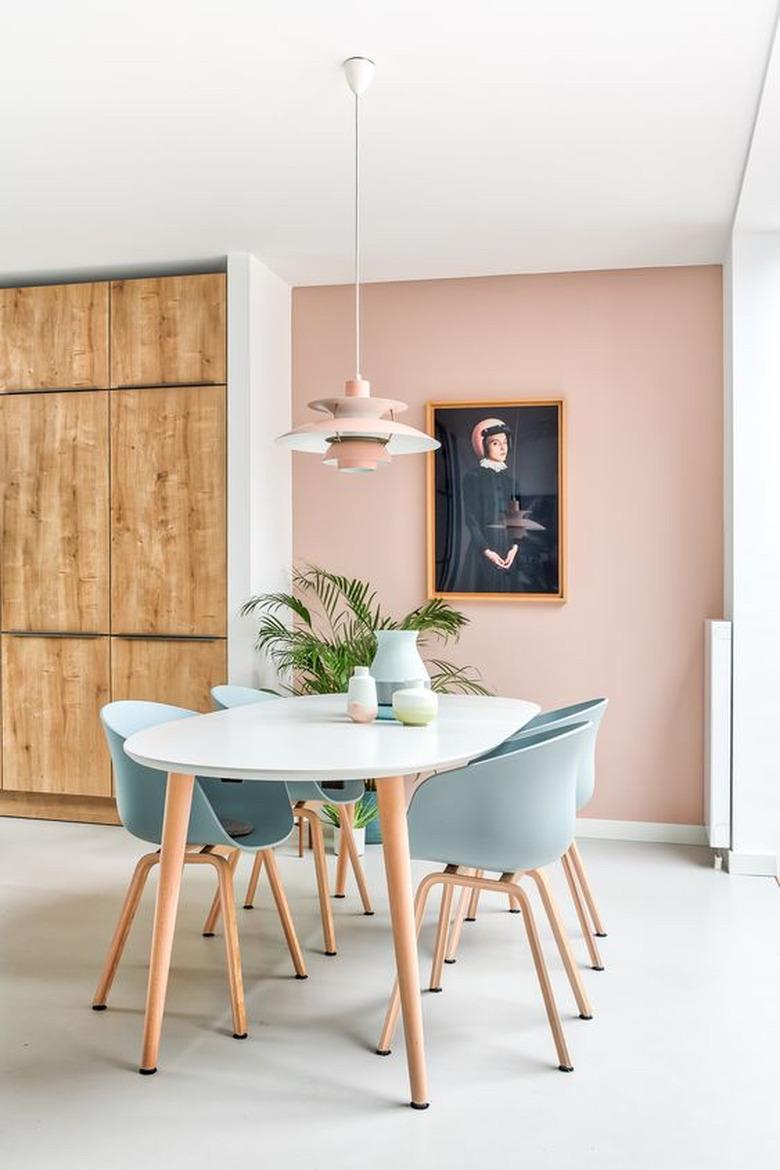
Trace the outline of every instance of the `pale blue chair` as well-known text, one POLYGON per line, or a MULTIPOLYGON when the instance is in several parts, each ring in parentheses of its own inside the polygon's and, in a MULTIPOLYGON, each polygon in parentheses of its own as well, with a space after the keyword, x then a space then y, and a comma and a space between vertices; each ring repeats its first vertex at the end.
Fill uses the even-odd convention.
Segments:
MULTIPOLYGON (((418 886, 415 907, 418 935, 428 895, 435 885, 442 885, 442 897, 429 990, 441 991, 441 977, 454 889, 486 890, 509 895, 520 907, 561 1070, 573 1070, 530 903, 517 879, 527 873, 537 886, 582 1018, 593 1018, 543 866, 558 860, 569 849, 575 828, 577 776, 582 743, 590 733, 590 724, 582 722, 560 729, 540 730, 466 767, 434 775, 422 783, 414 793, 407 815, 411 857, 445 864, 445 870, 427 875, 418 886), (485 878, 485 872, 499 873, 499 878, 485 878)), ((388 1055, 400 1005, 397 983, 392 993, 377 1053, 388 1055)))
MULTIPOLYGON (((246 1037, 246 1021, 233 887, 233 868, 241 850, 252 852, 265 860, 274 897, 298 979, 308 977, 272 849, 288 838, 293 830, 293 818, 284 784, 231 782, 199 777, 194 786, 185 860, 186 864, 209 864, 216 869, 219 887, 218 894, 225 923, 226 954, 236 1039, 246 1037), (213 851, 218 846, 229 848, 232 861, 213 851)), ((122 824, 133 836, 158 847, 162 838, 166 781, 165 773, 136 763, 124 751, 125 740, 133 733, 159 724, 192 717, 197 712, 156 702, 118 701, 106 705, 100 713, 114 768, 117 807, 122 824)), ((136 865, 92 1004, 94 1010, 104 1010, 119 962, 150 870, 159 860, 159 850, 145 854, 136 865)))
MULTIPOLYGON (((287 790, 299 823, 299 855, 302 855, 302 835, 304 822, 308 823, 311 846, 313 851, 326 955, 336 955, 335 932, 329 894, 327 867, 321 821, 317 809, 311 804, 324 802, 338 807, 341 830, 341 844, 336 873, 335 898, 345 897, 347 861, 351 865, 357 884, 365 915, 372 915, 373 911, 366 881, 352 830, 353 805, 363 796, 364 784, 362 780, 336 781, 321 785, 315 782, 287 782, 287 790)), ((243 686, 225 684, 212 688, 211 694, 217 708, 225 709, 265 702, 280 698, 273 693, 243 686)), ((247 910, 252 908, 262 863, 256 858, 243 904, 247 910)))
MULTIPOLYGON (((597 698, 539 714, 501 745, 486 755, 489 759, 504 752, 527 736, 542 730, 565 728, 586 719, 591 725, 591 730, 582 741, 577 777, 576 799, 578 812, 590 802, 595 788, 595 756, 597 735, 608 704, 607 698, 597 698)), ((605 970, 595 937, 607 937, 576 841, 572 840, 571 846, 562 859, 563 869, 593 969, 599 971, 605 970), (589 913, 593 925, 588 920, 589 913)), ((463 921, 475 921, 479 894, 476 890, 470 895, 461 895, 446 961, 454 962, 463 921)))

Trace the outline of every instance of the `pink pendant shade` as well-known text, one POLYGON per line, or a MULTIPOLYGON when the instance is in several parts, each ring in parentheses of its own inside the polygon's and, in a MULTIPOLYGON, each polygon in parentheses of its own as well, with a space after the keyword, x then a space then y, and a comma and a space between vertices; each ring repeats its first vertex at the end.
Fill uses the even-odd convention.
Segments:
POLYGON ((359 99, 373 76, 374 64, 369 58, 353 57, 343 63, 348 85, 355 97, 355 349, 356 375, 345 383, 345 395, 315 400, 308 404, 313 411, 330 417, 306 423, 277 438, 277 444, 292 450, 324 455, 324 463, 346 472, 362 472, 373 471, 390 462, 393 455, 410 454, 435 450, 441 445, 430 436, 396 420, 396 415, 406 410, 406 404, 396 400, 370 397, 370 383, 360 375, 360 326, 359 99))
MULTIPOLYGON (((324 462, 341 470, 374 470, 390 462, 391 456, 425 452, 437 449, 440 444, 430 436, 412 427, 383 416, 406 408, 404 403, 372 397, 365 390, 360 394, 348 393, 353 381, 347 383, 347 392, 343 397, 319 400, 309 403, 310 408, 331 416, 305 423, 277 439, 278 444, 292 450, 324 455, 324 462)), ((362 387, 368 387, 369 383, 361 379, 362 387)))

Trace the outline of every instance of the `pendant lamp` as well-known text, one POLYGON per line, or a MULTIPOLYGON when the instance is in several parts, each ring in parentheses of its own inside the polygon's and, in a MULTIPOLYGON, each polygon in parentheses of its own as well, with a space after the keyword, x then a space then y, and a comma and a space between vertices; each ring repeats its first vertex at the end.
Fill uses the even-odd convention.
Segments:
POLYGON ((355 376, 346 381, 344 395, 317 399, 308 404, 310 409, 325 417, 306 423, 279 437, 276 443, 291 450, 322 454, 324 463, 344 472, 372 472, 391 461, 392 456, 430 451, 441 446, 436 440, 421 431, 397 421, 396 416, 408 408, 404 402, 371 396, 369 382, 360 373, 360 170, 359 163, 360 127, 359 118, 361 94, 366 90, 373 76, 374 63, 366 57, 351 57, 343 63, 347 83, 355 98, 355 174, 354 258, 355 266, 355 376))

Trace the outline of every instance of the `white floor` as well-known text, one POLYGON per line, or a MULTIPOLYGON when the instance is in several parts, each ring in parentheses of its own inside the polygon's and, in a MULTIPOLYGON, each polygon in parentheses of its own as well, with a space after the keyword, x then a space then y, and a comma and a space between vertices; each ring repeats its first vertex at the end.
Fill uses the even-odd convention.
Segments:
MULTIPOLYGON (((575 1065, 573 1075, 559 1073, 518 918, 485 898, 479 923, 466 926, 459 962, 445 969, 445 992, 424 997, 432 1107, 424 1113, 410 1111, 401 1041, 389 1058, 373 1054, 392 971, 380 849, 371 846, 365 863, 378 914, 366 919, 354 894, 335 904, 339 956, 322 955, 312 861, 282 850, 280 865, 310 970, 308 981, 294 981, 265 885, 254 912, 240 911, 250 1039, 232 1040, 219 937, 204 940, 198 932, 211 895, 211 872, 191 866, 182 901, 159 1073, 148 1079, 137 1074, 152 899, 148 890, 106 1013, 90 1011, 91 994, 131 869, 142 848, 119 829, 0 819, 0 937, 2 941, 0 1159, 4 1168, 209 1167, 244 1164, 301 1168, 444 1168, 513 1166, 536 1170, 596 1165, 601 1170, 695 1170, 713 1167, 748 1170, 780 1165, 780 889, 769 879, 731 878, 710 868, 706 850, 586 840, 582 846, 607 922, 603 973, 584 971, 596 1018, 579 1021, 551 946, 548 953, 575 1065)), ((555 877, 579 957, 585 958, 561 881, 555 877)), ((433 941, 430 922, 421 942, 424 963, 433 941)), ((249 863, 243 858, 238 887, 241 894, 249 863)))

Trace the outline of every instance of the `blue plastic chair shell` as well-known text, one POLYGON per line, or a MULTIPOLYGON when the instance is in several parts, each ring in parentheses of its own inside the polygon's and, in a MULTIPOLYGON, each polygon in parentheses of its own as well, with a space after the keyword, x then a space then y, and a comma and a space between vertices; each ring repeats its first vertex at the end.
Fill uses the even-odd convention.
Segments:
POLYGON ((595 756, 596 742, 601 723, 608 705, 608 699, 603 697, 585 701, 572 705, 541 713, 533 718, 518 732, 511 736, 509 742, 513 742, 538 730, 567 727, 581 721, 586 720, 592 724, 592 731, 583 744, 577 782, 577 810, 584 808, 590 801, 593 795, 595 784, 595 756))
MULTIPOLYGON (((187 840, 190 845, 226 845, 253 852, 270 848, 286 840, 293 830, 293 817, 285 785, 269 782, 230 782, 200 777, 195 782, 187 840), (251 834, 235 838, 229 835, 222 821, 249 822, 253 827, 251 834)), ((199 712, 155 702, 125 700, 109 703, 100 712, 114 768, 118 811, 124 827, 136 837, 156 845, 161 844, 165 801, 166 775, 162 771, 144 766, 131 759, 124 751, 125 740, 135 732, 164 723, 192 717, 199 712)))
MULTIPOLYGON (((325 801, 334 805, 356 803, 364 794, 364 782, 360 780, 332 781, 324 785, 311 781, 299 781, 286 783, 290 799, 293 803, 301 801, 325 801)), ((280 698, 275 694, 244 686, 223 684, 212 688, 211 692, 213 701, 218 709, 227 709, 280 698)))
POLYGON ((500 751, 462 768, 434 775, 417 787, 409 807, 408 822, 412 858, 502 873, 508 873, 539 868, 559 859, 571 845, 576 819, 576 787, 582 743, 590 733, 590 723, 580 722, 563 728, 544 729, 502 746, 500 751))

